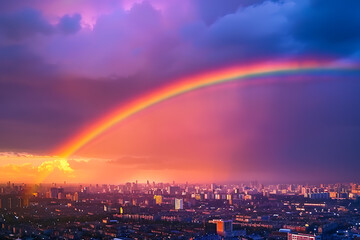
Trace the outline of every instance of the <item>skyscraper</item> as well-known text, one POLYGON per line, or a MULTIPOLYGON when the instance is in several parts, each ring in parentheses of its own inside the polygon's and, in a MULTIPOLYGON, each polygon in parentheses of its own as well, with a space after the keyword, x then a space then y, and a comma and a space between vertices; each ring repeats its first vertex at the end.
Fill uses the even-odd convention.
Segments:
POLYGON ((162 203, 162 196, 160 195, 154 195, 155 202, 157 205, 161 205, 162 203))
POLYGON ((180 210, 183 209, 183 199, 181 199, 175 198, 175 208, 176 210, 180 210))
POLYGON ((218 220, 213 220, 212 223, 216 223, 216 226, 217 234, 220 236, 226 237, 231 235, 233 230, 233 221, 231 220, 224 220, 220 219, 218 220))

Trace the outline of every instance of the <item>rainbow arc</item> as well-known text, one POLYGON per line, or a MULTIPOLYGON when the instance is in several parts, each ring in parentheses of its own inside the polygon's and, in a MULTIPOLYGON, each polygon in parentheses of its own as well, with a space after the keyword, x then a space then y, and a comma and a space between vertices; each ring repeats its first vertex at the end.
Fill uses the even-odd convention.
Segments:
POLYGON ((59 148, 55 154, 65 159, 73 155, 84 146, 97 137, 118 123, 141 111, 142 111, 156 104, 179 95, 206 87, 231 81, 236 81, 249 79, 255 77, 268 76, 272 75, 297 74, 303 73, 336 71, 341 70, 349 71, 360 70, 356 67, 344 66, 337 66, 329 63, 313 62, 286 62, 288 63, 265 64, 247 66, 233 67, 226 68, 188 77, 174 81, 170 84, 143 95, 127 103, 120 105, 108 114, 84 129, 59 148))

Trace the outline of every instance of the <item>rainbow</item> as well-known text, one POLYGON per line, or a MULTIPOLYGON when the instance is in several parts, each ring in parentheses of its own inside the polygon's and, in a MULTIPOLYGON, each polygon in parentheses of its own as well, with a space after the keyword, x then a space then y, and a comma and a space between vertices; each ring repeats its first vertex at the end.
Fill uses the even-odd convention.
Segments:
POLYGON ((258 77, 272 75, 292 74, 306 72, 322 72, 344 70, 357 70, 360 68, 347 66, 337 66, 333 64, 317 62, 290 62, 286 63, 265 64, 246 66, 238 66, 226 68, 180 79, 166 86, 160 88, 133 100, 126 104, 122 104, 105 116, 84 129, 78 134, 65 144, 59 148, 55 155, 57 155, 63 158, 67 158, 71 156, 95 138, 118 123, 131 116, 156 104, 179 95, 206 87, 231 81, 248 79, 254 77, 258 77))

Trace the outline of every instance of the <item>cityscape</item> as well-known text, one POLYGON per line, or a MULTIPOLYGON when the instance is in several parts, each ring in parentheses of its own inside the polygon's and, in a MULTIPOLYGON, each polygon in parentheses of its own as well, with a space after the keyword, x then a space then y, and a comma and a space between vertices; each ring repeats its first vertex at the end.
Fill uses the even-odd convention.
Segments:
POLYGON ((47 0, 0 0, 0 240, 360 240, 360 0, 47 0))
POLYGON ((287 184, 264 185, 256 181, 239 184, 223 184, 159 183, 146 181, 146 183, 130 182, 121 185, 95 184, 86 185, 58 184, 40 184, 33 186, 8 182, 1 185, 1 194, 0 235, 1 239, 205 239, 344 239, 360 239, 360 183, 309 185, 287 184))

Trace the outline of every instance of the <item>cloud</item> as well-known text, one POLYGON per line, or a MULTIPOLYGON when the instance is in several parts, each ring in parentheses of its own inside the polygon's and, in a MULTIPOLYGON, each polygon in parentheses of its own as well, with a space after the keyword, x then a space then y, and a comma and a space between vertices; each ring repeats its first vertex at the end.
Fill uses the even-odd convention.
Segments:
POLYGON ((24 38, 39 34, 49 35, 53 32, 53 28, 51 24, 45 19, 40 11, 33 9, 24 9, 18 12, 2 14, 0 17, 0 31, 1 35, 9 39, 14 40, 20 40, 24 38))
POLYGON ((291 18, 290 25, 290 33, 302 44, 306 51, 313 53, 339 55, 346 55, 352 53, 358 49, 360 45, 360 18, 357 10, 360 8, 360 2, 355 0, 349 1, 345 4, 335 0, 324 1, 318 0, 312 1, 298 1, 296 10, 288 13, 292 13, 287 17, 291 18))
POLYGON ((70 167, 68 162, 64 159, 55 159, 57 160, 52 160, 43 162, 39 167, 38 165, 38 171, 41 172, 47 172, 49 173, 55 170, 56 169, 58 169, 64 172, 65 173, 69 173, 73 172, 73 169, 70 167))
POLYGON ((209 46, 220 48, 230 56, 229 50, 241 58, 249 60, 249 58, 264 58, 268 56, 275 55, 279 57, 286 52, 286 54, 291 54, 292 43, 287 31, 286 32, 289 20, 285 14, 295 7, 293 2, 278 3, 272 2, 265 2, 258 5, 252 5, 245 8, 240 8, 234 13, 226 15, 219 19, 209 27, 206 37, 207 41, 212 45, 209 46))
POLYGON ((81 29, 80 23, 81 17, 78 13, 72 16, 66 15, 60 18, 60 20, 57 25, 51 24, 49 20, 45 18, 42 12, 36 9, 28 8, 24 8, 14 12, 10 12, 2 13, 0 17, 0 30, 1 36, 7 40, 19 41, 33 36, 40 35, 48 36, 58 32, 58 28, 63 34, 73 34, 77 32, 81 29))
POLYGON ((62 178, 65 179, 71 177, 74 171, 70 166, 67 160, 54 156, 50 156, 34 155, 27 153, 1 152, 0 155, 0 172, 2 173, 0 179, 2 181, 10 181, 39 182, 48 181, 52 179, 58 179, 62 178))
POLYGON ((217 20, 227 15, 235 13, 239 8, 243 8, 247 6, 256 5, 262 2, 264 2, 264 0, 241 0, 243 1, 235 0, 230 0, 223 2, 225 1, 219 0, 194 0, 193 3, 201 18, 208 24, 212 24, 217 20))
MULTIPOLYGON (((38 3, 33 6, 42 10, 34 10, 38 20, 28 28, 32 29, 30 35, 45 34, 41 23, 48 22, 52 29, 52 33, 63 33, 50 38, 44 38, 24 44, 23 48, 29 49, 46 62, 54 64, 66 75, 76 75, 89 78, 131 77, 135 75, 145 75, 164 81, 187 73, 230 64, 254 61, 284 58, 321 57, 331 55, 341 58, 355 52, 359 42, 358 32, 358 18, 350 4, 341 4, 342 11, 337 11, 339 5, 333 1, 324 7, 315 7, 322 3, 296 0, 280 1, 231 1, 224 3, 218 0, 204 1, 186 1, 181 9, 166 1, 139 1, 128 4, 124 2, 120 4, 110 3, 99 4, 94 2, 88 3, 86 9, 79 3, 73 4, 73 9, 61 7, 56 13, 56 7, 38 3), (91 19, 91 29, 84 25, 91 19), (51 13, 49 20, 43 17, 51 13), (96 6, 100 11, 95 13, 96 6), (326 23, 335 20, 333 24, 326 23), (334 12, 336 17, 332 18, 334 12)), ((144 79, 143 83, 148 85, 151 80, 144 79)), ((22 7, 17 7, 16 12, 21 12, 22 7)))
POLYGON ((62 33, 67 34, 74 34, 78 32, 81 28, 81 15, 79 14, 75 14, 72 16, 71 16, 67 14, 62 17, 57 25, 57 26, 62 33))

